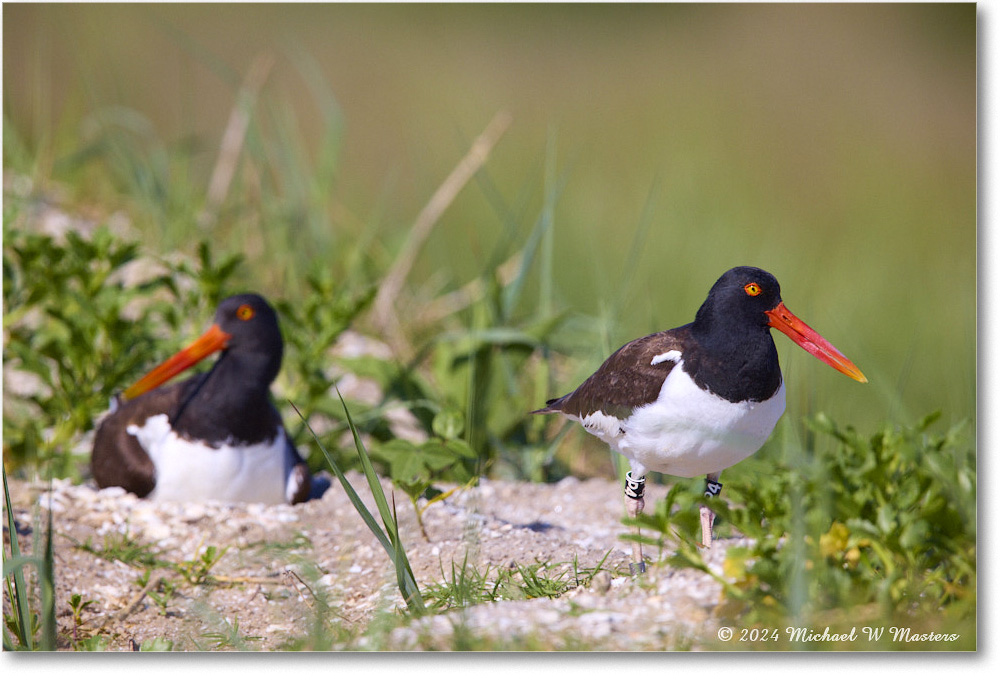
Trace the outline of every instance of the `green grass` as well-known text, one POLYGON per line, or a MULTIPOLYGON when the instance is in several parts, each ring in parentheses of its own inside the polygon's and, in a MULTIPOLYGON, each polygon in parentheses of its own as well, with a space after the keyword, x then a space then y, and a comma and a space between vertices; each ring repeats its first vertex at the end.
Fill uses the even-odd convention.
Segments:
POLYGON ((438 612, 485 603, 542 598, 555 598, 575 588, 588 585, 596 574, 601 571, 606 555, 594 569, 584 570, 579 568, 577 561, 567 564, 549 562, 524 565, 516 564, 502 568, 488 565, 481 570, 470 564, 467 556, 459 563, 452 561, 450 571, 441 570, 441 581, 428 584, 424 594, 431 609, 438 612))
POLYGON ((3 644, 5 651, 26 650, 54 651, 56 647, 55 586, 55 570, 53 554, 53 539, 52 512, 48 511, 48 519, 43 538, 38 527, 33 528, 32 555, 22 555, 16 534, 17 528, 11 505, 6 469, 3 469, 4 504, 10 536, 10 551, 4 550, 4 589, 10 604, 10 612, 4 611, 3 644), (25 572, 25 568, 34 568, 34 575, 29 576, 25 572))
POLYGON ((90 538, 81 543, 73 542, 81 550, 106 560, 123 562, 127 565, 140 567, 157 567, 166 565, 161 559, 160 553, 153 544, 140 542, 130 535, 128 529, 123 533, 110 532, 104 535, 102 546, 98 547, 93 544, 90 538))
MULTIPOLYGON (((861 388, 776 337, 788 388, 788 411, 761 455, 725 472, 726 524, 756 539, 752 547, 732 553, 726 599, 734 615, 771 623, 782 617, 846 616, 857 606, 906 617, 934 602, 947 608, 933 620, 967 627, 976 589, 975 11, 966 7, 535 7, 411 7, 219 8, 210 18, 196 8, 17 6, 5 7, 3 285, 5 342, 4 469, 14 475, 87 477, 86 435, 112 395, 205 327, 220 297, 249 288, 265 294, 278 307, 287 349, 275 396, 298 447, 327 449, 309 453, 310 468, 362 469, 386 475, 413 502, 438 495, 440 483, 471 484, 480 476, 551 482, 571 473, 613 476, 605 447, 580 431, 525 412, 575 386, 620 344, 637 336, 690 321, 712 282, 729 266, 755 263, 778 275, 786 304, 857 362, 872 382, 861 388), (438 216, 393 305, 397 330, 387 330, 371 316, 375 295, 397 264, 415 218, 499 108, 514 119, 477 172, 438 216), (392 343, 395 357, 332 358, 330 350, 349 325, 392 343), (347 405, 333 396, 331 366, 378 382, 381 400, 347 405), (40 232, 39 217, 50 206, 95 220, 62 237, 40 232), (387 412, 398 405, 410 410, 426 441, 397 438, 387 412), (245 132, 234 150, 220 150, 227 126, 243 115, 245 132), (155 264, 138 284, 123 274, 142 259, 155 264), (341 448, 337 440, 352 430, 369 445, 341 448), (105 25, 112 20, 126 40, 107 44, 105 25), (365 46, 353 39, 360 21, 372 32, 365 46), (15 371, 29 380, 27 391, 8 386, 15 371), (240 34, 253 54, 217 36, 240 34), (213 187, 228 163, 233 172, 223 190, 213 187)), ((379 525, 405 597, 445 607, 489 600, 502 572, 460 565, 438 585, 407 577, 393 511, 382 499, 379 525)), ((689 482, 678 482, 645 526, 677 545, 687 541, 698 499, 689 482)), ((25 596, 13 606, 11 642, 37 648, 44 613, 25 596)), ((318 608, 313 633, 289 645, 328 647, 335 642, 328 609, 318 608)), ((148 567, 157 554, 126 538, 99 549, 148 567)), ((8 597, 21 598, 31 584, 23 565, 4 572, 8 597)), ((507 576, 518 592, 549 583, 530 565, 507 576)), ((231 622, 203 645, 236 647, 244 637, 231 622)), ((191 562, 192 579, 208 580, 212 559, 191 562)), ((693 550, 682 546, 673 563, 698 564, 693 550)))

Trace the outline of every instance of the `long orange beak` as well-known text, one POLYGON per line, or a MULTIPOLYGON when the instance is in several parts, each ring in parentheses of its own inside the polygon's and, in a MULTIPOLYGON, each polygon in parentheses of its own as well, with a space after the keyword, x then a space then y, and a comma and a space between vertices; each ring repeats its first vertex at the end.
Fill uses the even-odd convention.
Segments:
POLYGON ((123 392, 122 396, 124 400, 132 399, 157 387, 213 353, 225 348, 232 336, 224 331, 214 323, 206 332, 192 343, 165 361, 123 392))
POLYGON ((838 350, 834 346, 785 307, 784 303, 780 302, 775 308, 765 312, 769 318, 768 325, 779 330, 789 337, 797 344, 815 357, 851 378, 862 383, 869 382, 859 368, 838 350))

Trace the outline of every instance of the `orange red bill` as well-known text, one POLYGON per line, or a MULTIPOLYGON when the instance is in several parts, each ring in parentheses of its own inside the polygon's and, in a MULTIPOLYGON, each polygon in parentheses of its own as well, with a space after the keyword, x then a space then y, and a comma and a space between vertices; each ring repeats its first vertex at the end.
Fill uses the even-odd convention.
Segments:
POLYGON ((857 381, 864 383, 868 382, 862 371, 829 342, 785 307, 782 301, 776 307, 765 312, 769 318, 768 325, 784 333, 798 345, 817 358, 840 372, 857 381))
POLYGON ((122 397, 127 400, 137 397, 159 386, 213 353, 225 348, 232 336, 224 331, 214 323, 206 332, 189 345, 172 356, 124 391, 122 397))

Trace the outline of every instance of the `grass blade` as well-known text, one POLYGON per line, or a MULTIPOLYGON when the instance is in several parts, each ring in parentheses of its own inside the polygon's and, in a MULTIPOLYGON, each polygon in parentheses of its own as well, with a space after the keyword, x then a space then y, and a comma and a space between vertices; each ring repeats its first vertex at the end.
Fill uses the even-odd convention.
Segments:
MULTIPOLYGON (((39 570, 39 575, 41 583, 42 609, 42 637, 40 649, 44 651, 56 651, 57 625, 55 611, 53 524, 53 511, 50 504, 48 510, 48 524, 46 533, 43 563, 39 570)), ((52 487, 50 478, 49 493, 51 498, 52 487)))
POLYGON ((294 403, 288 401, 304 423, 340 482, 353 506, 387 553, 395 568, 399 588, 410 611, 420 614, 425 613, 425 606, 413 573, 398 535, 398 525, 394 514, 390 509, 380 482, 351 417, 348 407, 338 389, 338 393, 348 421, 365 475, 377 504, 385 529, 381 528, 358 494, 294 403))
MULTIPOLYGON (((3 482, 6 511, 11 544, 11 554, 10 559, 4 563, 4 575, 8 585, 8 596, 12 602, 16 622, 17 636, 23 649, 34 650, 33 637, 31 633, 31 616, 26 583, 20 564, 14 565, 8 573, 8 564, 22 559, 17 536, 17 531, 10 499, 5 466, 3 472, 3 482), (10 585, 9 576, 13 576, 13 593, 10 593, 10 585)), ((7 636, 5 631, 5 643, 7 636)))
POLYGON ((513 316, 515 308, 520 299, 536 257, 540 252, 543 257, 543 267, 541 292, 542 312, 551 313, 552 287, 551 257, 554 234, 555 206, 568 180, 568 172, 564 171, 557 176, 555 169, 555 144, 551 134, 546 149, 545 176, 545 190, 543 207, 522 252, 520 268, 516 277, 504 290, 503 319, 508 320, 513 316))
POLYGON ((338 389, 338 393, 348 421, 363 470, 377 505, 392 546, 390 554, 393 558, 400 589, 412 611, 416 605, 422 613, 424 604, 398 534, 398 523, 394 512, 390 508, 377 475, 352 419, 346 403, 338 389))
POLYGON ((311 434, 344 488, 348 497, 369 528, 389 554, 393 554, 390 542, 356 492, 328 451, 318 438, 295 404, 289 401, 293 408, 300 417, 311 434))

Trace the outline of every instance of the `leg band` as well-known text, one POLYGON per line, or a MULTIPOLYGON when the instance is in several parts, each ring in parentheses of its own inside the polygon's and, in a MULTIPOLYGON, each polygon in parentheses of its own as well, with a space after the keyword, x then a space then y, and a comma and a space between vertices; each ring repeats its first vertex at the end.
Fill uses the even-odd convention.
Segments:
POLYGON ((625 495, 630 498, 638 500, 642 498, 644 493, 645 479, 645 475, 635 480, 632 476, 631 471, 626 473, 625 480, 625 495))
POLYGON ((712 497, 716 496, 720 493, 723 486, 721 483, 712 480, 706 477, 706 488, 704 494, 705 497, 712 497))

